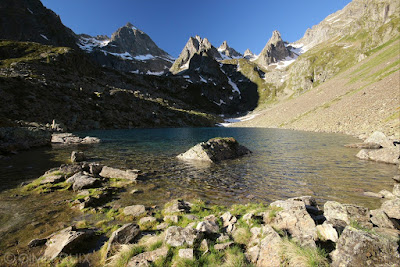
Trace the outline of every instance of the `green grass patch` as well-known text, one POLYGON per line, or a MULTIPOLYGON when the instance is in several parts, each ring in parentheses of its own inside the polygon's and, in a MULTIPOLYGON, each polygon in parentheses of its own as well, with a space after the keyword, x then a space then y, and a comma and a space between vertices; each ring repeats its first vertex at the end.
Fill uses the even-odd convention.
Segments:
POLYGON ((321 249, 322 248, 303 247, 287 237, 284 237, 281 246, 281 256, 283 260, 283 266, 300 266, 323 267, 329 267, 328 254, 325 250, 321 249))

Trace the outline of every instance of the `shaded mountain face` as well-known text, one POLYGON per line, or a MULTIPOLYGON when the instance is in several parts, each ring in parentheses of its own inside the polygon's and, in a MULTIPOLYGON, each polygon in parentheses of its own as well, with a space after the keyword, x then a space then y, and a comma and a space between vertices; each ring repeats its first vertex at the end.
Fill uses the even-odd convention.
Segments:
POLYGON ((162 74, 171 67, 173 60, 171 56, 166 52, 158 47, 154 42, 147 34, 133 26, 130 22, 125 25, 112 34, 111 39, 104 35, 93 37, 86 35, 80 35, 79 43, 78 44, 81 49, 87 52, 99 63, 104 66, 127 72, 150 74, 162 74))
POLYGON ((240 58, 244 56, 238 52, 234 49, 228 46, 227 41, 224 41, 218 49, 218 50, 223 58, 225 59, 229 59, 240 58))
POLYGON ((184 70, 188 69, 191 58, 196 54, 200 54, 205 53, 210 57, 219 60, 223 59, 221 55, 215 47, 211 45, 207 38, 202 39, 199 35, 194 37, 190 37, 188 41, 179 56, 175 61, 170 70, 174 75, 184 70))
POLYGON ((202 106, 215 113, 234 115, 252 110, 256 107, 258 101, 257 86, 240 72, 237 65, 227 64, 222 63, 234 59, 221 52, 225 51, 231 55, 235 54, 236 50, 230 49, 225 41, 219 52, 207 39, 198 36, 190 38, 170 70, 173 75, 177 77, 183 77, 190 83, 186 89, 191 92, 192 99, 188 100, 194 103, 201 103, 202 106))
POLYGON ((52 11, 43 6, 39 0, 2 0, 0 3, 0 39, 5 39, 19 41, 29 41, 49 45, 77 48, 76 43, 76 36, 73 31, 63 25, 58 15, 57 15, 52 11))
POLYGON ((279 32, 278 31, 274 31, 271 38, 269 40, 264 48, 261 52, 257 59, 257 63, 263 66, 267 66, 272 63, 276 63, 281 60, 283 60, 287 57, 292 57, 293 55, 291 51, 286 47, 284 42, 283 41, 279 32))

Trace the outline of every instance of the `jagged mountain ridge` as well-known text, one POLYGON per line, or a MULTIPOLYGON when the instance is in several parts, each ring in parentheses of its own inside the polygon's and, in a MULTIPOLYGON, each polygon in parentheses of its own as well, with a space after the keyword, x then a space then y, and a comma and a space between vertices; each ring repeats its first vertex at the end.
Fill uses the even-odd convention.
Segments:
POLYGON ((86 35, 81 35, 78 44, 81 49, 88 53, 98 62, 104 66, 116 69, 121 71, 148 74, 162 74, 172 66, 173 59, 168 53, 158 47, 148 35, 128 22, 126 25, 120 28, 112 34, 111 39, 104 35, 93 37, 86 35))

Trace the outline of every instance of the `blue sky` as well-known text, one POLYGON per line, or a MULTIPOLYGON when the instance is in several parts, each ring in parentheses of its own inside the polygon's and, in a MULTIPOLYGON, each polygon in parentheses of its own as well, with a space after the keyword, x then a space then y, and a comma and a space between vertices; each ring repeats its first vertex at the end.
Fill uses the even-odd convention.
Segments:
POLYGON ((299 0, 295 1, 289 0, 282 1, 258 0, 206 0, 194 1, 172 0, 81 0, 41 0, 44 5, 60 15, 62 22, 76 33, 85 33, 91 35, 105 34, 109 36, 120 27, 125 25, 128 21, 148 34, 158 46, 177 58, 190 36, 198 35, 208 38, 213 45, 217 47, 226 39, 229 45, 242 53, 248 48, 256 54, 262 50, 274 30, 280 31, 283 39, 290 42, 296 41, 302 37, 307 29, 323 20, 326 16, 339 10, 348 4, 351 0, 299 0))

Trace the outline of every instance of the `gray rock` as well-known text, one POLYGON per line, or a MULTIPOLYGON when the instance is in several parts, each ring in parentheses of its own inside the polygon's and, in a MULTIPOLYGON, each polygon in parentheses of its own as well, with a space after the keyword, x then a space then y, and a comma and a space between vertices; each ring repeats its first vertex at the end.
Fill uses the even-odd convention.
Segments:
POLYGON ((377 131, 376 131, 363 142, 367 144, 369 143, 373 144, 377 144, 385 148, 391 148, 394 146, 392 141, 389 140, 384 133, 377 131))
POLYGON ((336 250, 331 253, 332 263, 332 267, 347 266, 397 266, 400 261, 400 256, 398 252, 398 244, 394 241, 371 234, 348 226, 344 230, 339 239, 336 246, 336 250))
POLYGON ((369 222, 370 214, 368 209, 363 207, 350 204, 343 204, 333 201, 327 201, 324 206, 324 215, 327 221, 335 226, 338 226, 338 221, 341 221, 345 224, 340 224, 341 228, 345 225, 350 225, 351 221, 355 221, 361 225, 365 227, 371 229, 373 225, 369 222))
POLYGON ((393 198, 395 199, 388 200, 383 203, 381 207, 381 208, 386 214, 389 218, 400 220, 400 198, 393 198))
POLYGON ((392 219, 389 218, 383 210, 379 209, 375 210, 371 210, 370 212, 371 216, 371 219, 370 219, 373 224, 381 228, 400 229, 400 224, 396 220, 392 219))
POLYGON ((209 245, 207 239, 203 239, 200 244, 200 250, 206 252, 210 251, 209 250, 209 245))
POLYGON ((183 212, 186 213, 190 212, 192 204, 183 200, 174 200, 169 206, 164 209, 164 213, 167 214, 179 213, 183 212))
POLYGON ((124 208, 123 213, 126 215, 131 215, 135 217, 138 217, 144 214, 146 214, 146 210, 144 205, 131 205, 133 206, 128 206, 124 208))
POLYGON ((248 258, 252 263, 256 263, 257 266, 267 266, 271 267, 276 266, 281 266, 281 245, 282 241, 280 237, 271 226, 265 225, 262 229, 263 233, 265 236, 261 241, 259 245, 256 246, 249 249, 246 254, 248 258))
POLYGON ((228 242, 220 244, 215 244, 214 247, 215 250, 224 250, 233 245, 235 243, 231 241, 229 242, 228 242))
POLYGON ((180 249, 178 253, 178 254, 180 258, 193 260, 194 258, 193 252, 193 248, 189 248, 187 249, 180 249))
POLYGON ((278 207, 283 210, 276 212, 276 214, 273 218, 269 218, 270 220, 270 225, 279 229, 286 230, 291 234, 292 238, 300 242, 303 246, 307 245, 310 246, 315 247, 315 240, 317 236, 315 223, 307 211, 305 203, 301 198, 299 199, 294 198, 284 201, 275 201, 269 205, 273 207, 278 207))
POLYGON ((227 213, 224 213, 221 217, 223 223, 223 227, 227 227, 228 226, 236 223, 237 222, 237 218, 234 216, 232 216, 230 212, 225 212, 227 213))
POLYGON ((215 234, 219 232, 219 227, 217 223, 211 220, 205 220, 199 223, 198 224, 196 228, 199 232, 202 232, 208 234, 215 234))
POLYGON ((148 217, 144 217, 139 220, 139 224, 143 225, 143 224, 155 222, 158 220, 156 218, 151 216, 146 216, 148 217))
POLYGON ((190 246, 194 246, 193 245, 196 241, 200 239, 201 236, 198 231, 192 228, 184 228, 175 226, 171 226, 166 230, 164 242, 169 245, 175 247, 182 246, 186 244, 190 246))
POLYGON ((96 163, 90 163, 89 166, 89 171, 91 174, 96 176, 99 175, 102 170, 103 166, 103 165, 96 163))
POLYGON ((71 154, 71 162, 81 162, 85 160, 86 160, 86 158, 84 154, 84 152, 78 151, 73 151, 71 154))
POLYGON ((125 224, 121 227, 113 232, 108 240, 106 256, 107 254, 107 257, 111 248, 114 244, 128 244, 133 242, 136 240, 140 233, 140 229, 138 225, 134 223, 127 223, 129 224, 125 224))
POLYGON ((162 223, 156 226, 156 229, 159 230, 163 230, 168 228, 169 224, 165 222, 162 223))
POLYGON ((395 197, 400 197, 400 184, 395 184, 393 188, 393 195, 397 196, 395 197))
POLYGON ((99 175, 106 178, 118 178, 125 179, 133 181, 136 181, 138 177, 138 175, 140 171, 138 170, 122 170, 114 168, 108 167, 109 166, 104 166, 101 171, 99 175))
POLYGON ((40 184, 46 184, 50 183, 51 184, 55 184, 61 182, 63 182, 65 179, 64 175, 60 174, 57 174, 57 172, 51 172, 53 173, 45 174, 44 177, 45 178, 40 181, 40 184))
POLYGON ((391 199, 395 198, 395 195, 391 192, 385 189, 383 190, 382 190, 378 193, 383 196, 383 198, 391 199))
POLYGON ((187 151, 177 156, 179 159, 186 160, 195 160, 211 162, 217 162, 222 160, 238 158, 239 157, 251 153, 251 151, 246 148, 238 143, 235 139, 231 137, 225 138, 214 138, 204 142, 198 144, 187 151))
POLYGON ((386 147, 386 148, 370 150, 364 149, 361 150, 356 156, 361 159, 366 160, 370 160, 384 163, 395 164, 399 164, 399 157, 400 155, 399 148, 395 147, 386 147))
POLYGON ((81 140, 81 144, 96 144, 101 142, 101 140, 100 139, 96 137, 91 137, 87 136, 81 140))
POLYGON ((135 256, 130 259, 127 265, 127 267, 129 267, 150 266, 151 263, 157 261, 159 258, 166 257, 168 253, 168 248, 164 247, 152 251, 146 252, 145 252, 135 256))
POLYGON ((325 222, 321 225, 317 225, 316 230, 317 228, 317 232, 321 235, 324 240, 331 240, 331 241, 336 243, 338 239, 338 234, 336 230, 333 226, 333 225, 326 222, 325 222))
POLYGON ((200 219, 196 216, 191 214, 188 214, 184 216, 186 217, 186 218, 190 220, 194 220, 193 221, 200 219))
POLYGON ((77 173, 82 172, 82 166, 77 164, 64 164, 59 167, 59 172, 63 173, 67 178, 72 176, 73 175, 77 173))
POLYGON ((66 180, 67 183, 69 183, 73 184, 73 189, 74 191, 78 191, 83 189, 92 188, 96 186, 100 183, 100 180, 81 173, 77 173, 75 174, 66 180))
POLYGON ((73 227, 69 227, 58 232, 56 233, 46 242, 47 247, 44 253, 43 257, 49 260, 53 260, 62 253, 68 254, 83 253, 82 249, 88 249, 86 242, 90 238, 94 235, 94 231, 89 229, 76 229, 73 227))
MULTIPOLYGON (((400 175, 396 175, 393 177, 393 181, 394 180, 398 183, 400 183, 400 175)), ((400 164, 399 167, 400 169, 400 164)))

